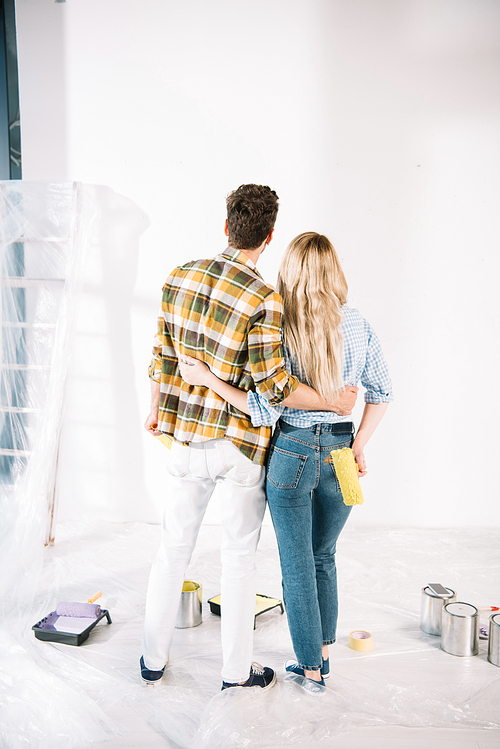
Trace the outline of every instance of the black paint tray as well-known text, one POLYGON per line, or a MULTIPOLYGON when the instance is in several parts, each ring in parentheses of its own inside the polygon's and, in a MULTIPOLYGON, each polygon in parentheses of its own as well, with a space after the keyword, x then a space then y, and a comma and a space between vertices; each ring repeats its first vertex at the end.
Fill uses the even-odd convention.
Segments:
POLYGON ((59 616, 56 611, 52 612, 32 627, 37 639, 79 646, 88 638, 90 633, 95 626, 106 616, 109 625, 112 621, 108 610, 99 609, 99 613, 94 617, 79 617, 59 616))
MULTIPOLYGON (((282 615, 284 612, 283 603, 278 599, 260 594, 256 594, 256 605, 254 621, 254 630, 256 626, 256 617, 260 614, 264 613, 276 607, 280 607, 281 613, 282 615)), ((208 600, 211 613, 220 616, 221 614, 221 596, 220 594, 208 600)))

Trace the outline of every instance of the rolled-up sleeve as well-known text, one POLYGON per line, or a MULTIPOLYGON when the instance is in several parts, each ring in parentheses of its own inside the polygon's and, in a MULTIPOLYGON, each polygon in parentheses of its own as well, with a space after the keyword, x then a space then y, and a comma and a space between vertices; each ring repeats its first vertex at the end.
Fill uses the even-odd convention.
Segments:
POLYGON ((364 369, 361 376, 361 383, 366 390, 364 398, 366 403, 377 404, 385 402, 389 402, 393 400, 393 393, 392 384, 388 369, 379 340, 373 328, 365 320, 365 334, 367 337, 366 359, 364 369))
POLYGON ((161 308, 158 318, 157 334, 154 338, 152 356, 151 362, 148 369, 150 378, 155 381, 160 383, 162 370, 165 371, 165 367, 172 368, 177 364, 177 356, 170 334, 166 325, 163 310, 161 308))
POLYGON ((296 389, 299 381, 286 370, 283 356, 282 337, 282 305, 281 298, 276 292, 272 292, 259 306, 252 317, 248 338, 248 347, 250 368, 254 382, 259 392, 268 403, 272 406, 278 405, 296 389))
POLYGON ((285 407, 282 404, 274 406, 270 405, 268 401, 262 396, 258 392, 248 391, 247 396, 247 403, 252 424, 254 427, 267 426, 273 426, 281 416, 285 407))

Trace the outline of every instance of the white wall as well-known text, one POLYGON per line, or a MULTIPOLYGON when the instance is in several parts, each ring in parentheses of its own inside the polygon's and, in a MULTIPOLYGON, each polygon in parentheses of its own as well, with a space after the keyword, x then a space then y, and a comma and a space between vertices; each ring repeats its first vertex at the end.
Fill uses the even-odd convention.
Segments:
POLYGON ((367 450, 370 472, 364 481, 365 505, 354 510, 351 523, 431 526, 500 525, 500 503, 494 468, 498 453, 498 290, 500 78, 500 5, 494 0, 165 0, 66 0, 16 0, 17 11, 24 179, 77 180, 98 185, 103 212, 99 241, 90 252, 68 389, 68 405, 62 451, 60 516, 72 517, 85 513, 118 520, 157 520, 164 477, 164 449, 141 429, 148 410, 149 385, 146 372, 162 284, 168 271, 182 260, 215 254, 224 247, 225 194, 245 181, 270 184, 282 199, 275 239, 261 263, 261 273, 273 282, 283 248, 296 233, 310 229, 327 233, 340 253, 350 285, 350 300, 374 325, 382 341, 394 380, 396 400, 367 450))

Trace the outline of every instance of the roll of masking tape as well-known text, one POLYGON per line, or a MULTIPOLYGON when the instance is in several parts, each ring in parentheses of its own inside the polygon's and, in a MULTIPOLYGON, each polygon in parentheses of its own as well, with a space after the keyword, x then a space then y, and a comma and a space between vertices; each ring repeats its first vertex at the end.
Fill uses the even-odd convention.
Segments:
POLYGON ((349 638, 349 646, 354 650, 364 652, 371 650, 373 646, 373 639, 372 634, 366 631, 358 630, 350 633, 349 638))

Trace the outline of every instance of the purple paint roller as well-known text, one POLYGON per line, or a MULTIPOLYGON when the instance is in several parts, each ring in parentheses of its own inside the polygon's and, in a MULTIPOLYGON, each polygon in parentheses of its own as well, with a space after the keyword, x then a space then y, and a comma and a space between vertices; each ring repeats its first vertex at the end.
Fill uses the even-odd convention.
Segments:
POLYGON ((98 604, 90 603, 66 602, 59 602, 55 611, 58 616, 89 618, 95 619, 100 615, 101 609, 98 604))

